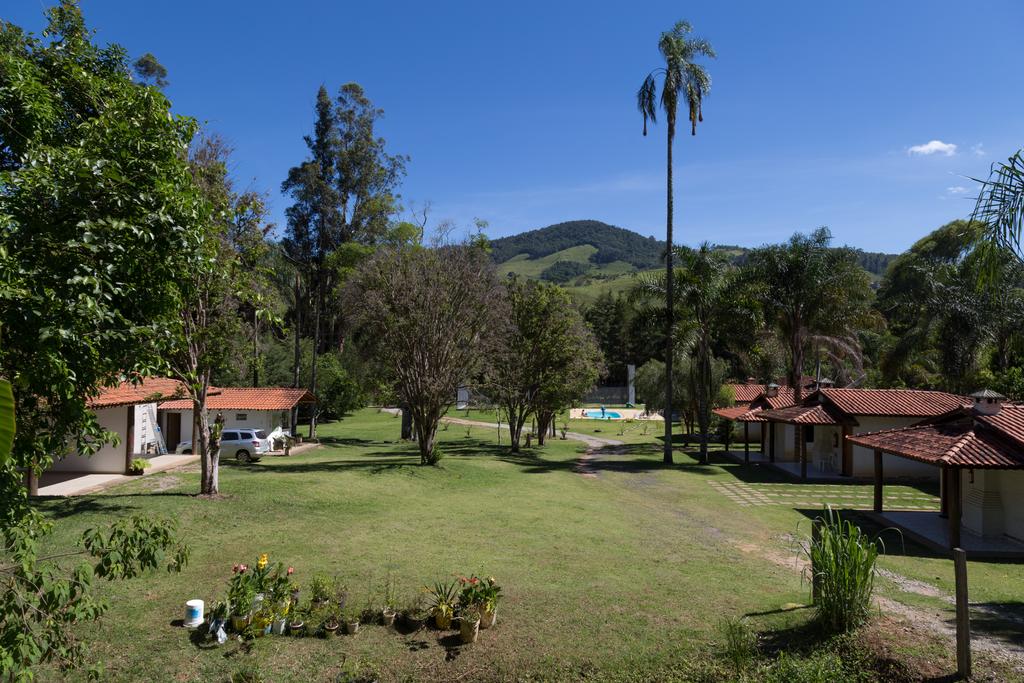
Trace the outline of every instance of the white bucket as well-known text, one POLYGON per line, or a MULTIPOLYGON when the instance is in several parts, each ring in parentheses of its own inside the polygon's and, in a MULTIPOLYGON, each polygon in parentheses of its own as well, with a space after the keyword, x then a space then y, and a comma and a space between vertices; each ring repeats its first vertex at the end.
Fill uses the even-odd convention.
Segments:
POLYGON ((204 622, 204 601, 199 599, 193 599, 186 602, 184 626, 191 628, 197 627, 204 622))

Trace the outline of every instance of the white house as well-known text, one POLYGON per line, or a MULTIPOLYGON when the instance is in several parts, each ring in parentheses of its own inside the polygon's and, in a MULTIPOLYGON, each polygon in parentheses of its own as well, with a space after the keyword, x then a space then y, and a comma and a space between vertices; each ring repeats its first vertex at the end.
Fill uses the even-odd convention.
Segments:
POLYGON ((887 521, 943 548, 963 547, 974 555, 1024 555, 1024 406, 1006 404, 1003 397, 988 390, 973 395, 974 403, 907 427, 850 436, 849 441, 872 452, 875 465, 875 512, 887 521), (941 474, 941 512, 885 512, 882 507, 883 478, 890 460, 883 460, 883 456, 919 464, 941 474))
MULTIPOLYGON (((253 388, 213 388, 207 398, 207 410, 212 419, 218 413, 223 414, 226 428, 245 428, 264 429, 268 434, 278 427, 289 430, 292 425, 293 410, 300 404, 316 403, 316 397, 304 388, 257 387, 253 388)), ((181 441, 193 441, 192 434, 193 413, 191 400, 185 397, 161 402, 158 409, 159 423, 166 440, 167 447, 172 453, 181 441)))
POLYGON ((107 474, 126 473, 131 459, 166 452, 166 447, 158 421, 157 403, 164 398, 180 395, 181 385, 178 381, 162 378, 148 378, 136 384, 125 382, 116 387, 104 389, 96 398, 89 402, 90 409, 94 412, 101 427, 116 435, 118 443, 106 443, 91 457, 72 452, 55 459, 51 470, 61 472, 102 473, 107 474))
MULTIPOLYGON (((772 461, 800 462, 802 468, 854 477, 870 477, 874 471, 874 456, 872 450, 861 446, 846 437, 869 432, 906 427, 930 417, 934 417, 962 407, 969 402, 968 398, 944 392, 898 389, 823 388, 812 392, 795 405, 779 409, 759 411, 756 415, 774 425, 774 441, 767 444, 772 461)), ((884 466, 886 476, 933 479, 937 476, 935 468, 910 460, 886 455, 884 466)))

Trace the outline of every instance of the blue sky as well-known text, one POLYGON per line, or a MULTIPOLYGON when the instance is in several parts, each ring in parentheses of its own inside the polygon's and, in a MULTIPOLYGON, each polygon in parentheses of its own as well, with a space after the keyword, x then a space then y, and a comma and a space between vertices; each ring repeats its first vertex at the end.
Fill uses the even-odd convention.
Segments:
MULTIPOLYGON (((412 156, 402 194, 406 205, 432 204, 432 220, 451 219, 467 231, 475 216, 488 220, 492 238, 577 218, 594 218, 656 236, 664 232, 664 127, 643 138, 634 92, 647 72, 658 65, 657 35, 683 17, 716 47, 720 58, 708 64, 714 83, 697 138, 680 134, 676 146, 676 236, 682 243, 714 242, 755 246, 827 224, 839 241, 870 250, 899 251, 946 221, 969 214, 976 185, 967 177, 984 177, 990 165, 1024 145, 1024 91, 1020 87, 1019 41, 1024 21, 1024 3, 1014 0, 888 2, 515 2, 272 2, 83 0, 86 17, 101 42, 119 42, 135 55, 151 50, 170 71, 168 94, 178 112, 197 117, 236 147, 234 172, 240 183, 269 192, 274 218, 282 224, 287 200, 277 190, 288 169, 305 157, 302 136, 311 130, 315 89, 357 80, 386 115, 380 130, 391 150, 412 156)), ((0 17, 31 29, 41 29, 43 0, 6 0, 0 17)))

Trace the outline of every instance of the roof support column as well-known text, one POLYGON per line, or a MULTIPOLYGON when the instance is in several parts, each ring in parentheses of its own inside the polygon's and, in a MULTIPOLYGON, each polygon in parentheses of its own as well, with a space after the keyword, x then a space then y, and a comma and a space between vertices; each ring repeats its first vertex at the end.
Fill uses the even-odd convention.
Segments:
POLYGON ((841 476, 852 477, 853 473, 853 466, 852 443, 848 441, 847 437, 851 435, 851 426, 844 424, 841 429, 841 476))
POLYGON ((874 450, 874 513, 883 513, 883 455, 881 450, 874 450))
POLYGON ((802 482, 807 482, 807 457, 806 442, 804 438, 804 429, 803 425, 794 425, 796 443, 795 445, 800 464, 800 477, 802 482))
POLYGON ((942 464, 940 471, 940 518, 948 518, 949 515, 948 502, 950 483, 950 469, 946 466, 942 464))
POLYGON ((959 546, 961 541, 960 535, 961 517, 961 472, 959 469, 950 467, 948 479, 948 502, 947 506, 949 531, 948 537, 950 550, 959 546))
POLYGON ((135 405, 127 405, 126 410, 127 416, 125 436, 125 473, 130 472, 130 466, 133 454, 135 421, 135 405))
POLYGON ((744 421, 744 454, 745 464, 749 464, 750 459, 749 438, 749 423, 744 421))

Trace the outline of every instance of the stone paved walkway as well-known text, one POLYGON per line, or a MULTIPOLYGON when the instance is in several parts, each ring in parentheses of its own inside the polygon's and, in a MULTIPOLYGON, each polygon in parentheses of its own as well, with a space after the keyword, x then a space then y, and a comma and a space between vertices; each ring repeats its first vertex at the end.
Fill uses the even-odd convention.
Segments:
MULTIPOLYGON (((708 484, 716 491, 741 506, 782 505, 792 507, 819 507, 828 504, 838 507, 861 508, 871 508, 873 504, 873 490, 867 486, 837 485, 755 484, 738 481, 713 481, 708 484)), ((940 499, 927 493, 912 491, 886 491, 884 501, 885 509, 938 511, 940 499)))

